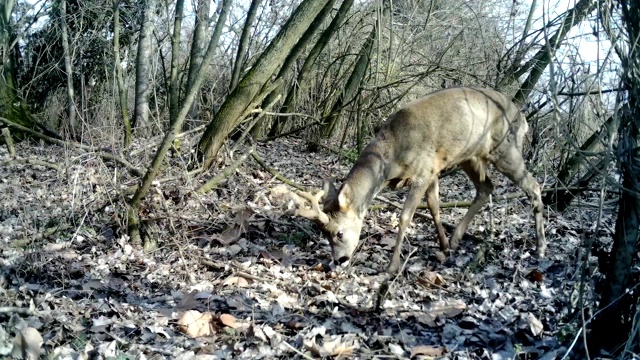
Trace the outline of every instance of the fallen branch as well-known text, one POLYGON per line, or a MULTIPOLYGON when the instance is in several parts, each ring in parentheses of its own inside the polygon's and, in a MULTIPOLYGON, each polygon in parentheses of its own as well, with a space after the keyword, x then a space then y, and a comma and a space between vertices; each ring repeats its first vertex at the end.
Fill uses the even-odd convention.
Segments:
POLYGON ((54 163, 49 162, 31 158, 17 158, 0 163, 0 166, 5 166, 19 164, 26 164, 47 167, 53 169, 59 172, 63 171, 60 166, 54 163))
POLYGON ((101 149, 75 142, 71 142, 53 138, 13 122, 0 116, 0 121, 11 127, 27 133, 43 140, 49 143, 59 145, 64 147, 69 146, 85 150, 89 152, 93 152, 104 159, 115 161, 127 169, 132 175, 140 177, 144 174, 142 171, 138 169, 126 160, 114 154, 101 149))

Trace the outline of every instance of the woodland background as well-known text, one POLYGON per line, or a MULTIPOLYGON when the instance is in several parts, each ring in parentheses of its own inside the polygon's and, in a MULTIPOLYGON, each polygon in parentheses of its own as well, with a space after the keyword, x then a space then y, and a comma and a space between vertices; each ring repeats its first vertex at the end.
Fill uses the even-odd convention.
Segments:
MULTIPOLYGON (((0 142, 0 354, 26 358, 44 351, 51 358, 101 357, 106 358, 359 357, 538 358, 610 356, 628 360, 640 356, 639 258, 640 198, 640 157, 638 151, 640 119, 640 1, 602 0, 509 2, 486 0, 309 0, 195 1, 4 0, 0 5, 0 142), (287 204, 276 191, 283 182, 291 189, 317 189, 325 176, 343 177, 383 120, 402 104, 435 90, 460 85, 491 87, 508 94, 523 107, 530 127, 525 152, 527 164, 543 186, 550 259, 531 258, 532 218, 525 197, 505 181, 499 182, 491 205, 473 222, 460 252, 443 263, 434 257, 435 237, 429 216, 418 215, 406 249, 406 270, 393 284, 390 297, 372 313, 378 273, 385 266, 403 192, 385 192, 368 217, 361 256, 349 275, 334 273, 327 264, 331 257, 319 233, 310 223, 284 215, 287 204), (200 310, 205 333, 194 334, 175 322, 189 310, 200 310)), ((441 192, 447 227, 458 222, 474 190, 455 170, 442 175, 441 192)))

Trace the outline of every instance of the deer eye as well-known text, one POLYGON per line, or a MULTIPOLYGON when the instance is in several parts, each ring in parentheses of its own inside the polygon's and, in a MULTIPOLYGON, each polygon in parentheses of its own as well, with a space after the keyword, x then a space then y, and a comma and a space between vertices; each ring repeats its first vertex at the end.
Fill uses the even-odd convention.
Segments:
POLYGON ((342 239, 343 237, 343 233, 344 232, 340 231, 336 234, 338 239, 342 239))

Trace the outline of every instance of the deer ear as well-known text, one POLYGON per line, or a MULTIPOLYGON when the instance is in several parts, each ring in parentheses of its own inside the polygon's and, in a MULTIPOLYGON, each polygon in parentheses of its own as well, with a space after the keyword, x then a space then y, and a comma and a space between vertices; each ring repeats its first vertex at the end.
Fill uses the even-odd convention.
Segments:
POLYGON ((336 189, 334 183, 334 179, 332 178, 327 178, 323 180, 324 199, 326 203, 327 199, 328 200, 334 199, 336 195, 336 189))
POLYGON ((353 191, 350 185, 345 183, 339 191, 337 199, 339 208, 341 212, 347 212, 351 206, 353 194, 353 191))

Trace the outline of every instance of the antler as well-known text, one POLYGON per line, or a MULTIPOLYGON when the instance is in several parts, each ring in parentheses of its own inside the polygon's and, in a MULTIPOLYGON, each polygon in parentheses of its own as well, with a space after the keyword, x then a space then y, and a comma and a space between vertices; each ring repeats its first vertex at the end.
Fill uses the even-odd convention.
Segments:
POLYGON ((325 225, 329 223, 329 218, 327 214, 320 209, 319 201, 321 200, 325 193, 322 189, 314 195, 308 192, 299 191, 295 193, 290 191, 290 196, 296 204, 298 208, 287 211, 287 213, 293 213, 294 216, 301 216, 320 223, 320 224, 325 225), (311 204, 311 209, 306 208, 306 204, 304 200, 306 200, 311 204))

